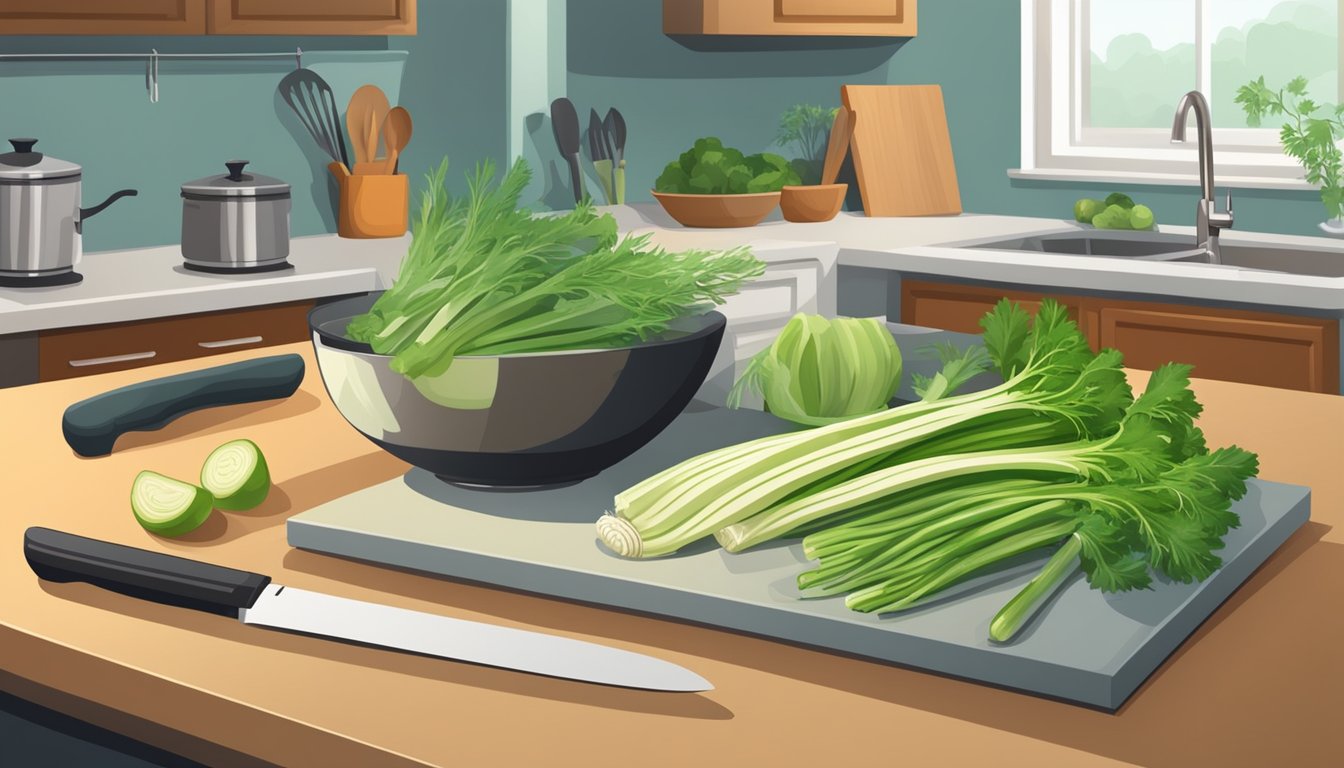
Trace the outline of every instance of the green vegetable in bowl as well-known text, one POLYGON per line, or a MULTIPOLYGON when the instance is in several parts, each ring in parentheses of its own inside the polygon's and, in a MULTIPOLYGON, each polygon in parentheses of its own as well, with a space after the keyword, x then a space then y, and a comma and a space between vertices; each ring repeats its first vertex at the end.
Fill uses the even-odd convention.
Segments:
POLYGON ((762 274, 765 266, 744 247, 721 252, 697 250, 672 253, 649 245, 649 235, 618 237, 617 224, 610 215, 598 215, 588 201, 556 216, 534 216, 517 204, 532 175, 524 161, 519 159, 496 185, 493 163, 483 162, 470 181, 469 195, 455 198, 445 190, 446 160, 428 178, 410 248, 395 282, 366 313, 350 321, 345 333, 352 339, 370 344, 376 353, 395 356, 390 367, 412 379, 444 374, 458 355, 493 355, 620 347, 663 333, 672 320, 723 303, 743 282, 762 274))
POLYGON ((1099 213, 1105 209, 1106 205, 1102 200, 1087 198, 1081 198, 1074 204, 1074 216, 1076 221, 1083 223, 1092 223, 1094 217, 1099 213))
POLYGON ((205 460, 200 475, 201 485, 214 496, 215 506, 223 510, 245 510, 254 508, 264 501, 271 487, 268 465, 258 446, 250 440, 241 439, 228 442, 215 449, 205 460))
POLYGON ((728 401, 729 407, 739 407, 746 389, 753 390, 762 395, 769 412, 790 421, 810 426, 832 423, 886 408, 900 383, 902 364, 900 353, 891 334, 880 320, 873 318, 838 318, 830 320, 822 316, 799 313, 791 319, 769 347, 754 356, 731 392, 728 401))
POLYGON ((199 527, 211 515, 214 500, 210 492, 205 489, 147 470, 139 473, 133 481, 130 498, 132 512, 141 526, 151 532, 168 538, 185 534, 199 527))
POLYGON ((678 160, 668 164, 655 183, 655 191, 682 194, 745 194, 777 191, 786 185, 796 185, 801 183, 799 176, 786 159, 776 154, 762 153, 746 156, 739 150, 724 146, 718 138, 706 137, 697 140, 691 148, 681 154, 678 160))
POLYGON ((1106 207, 1117 206, 1127 210, 1133 208, 1135 204, 1132 198, 1125 194, 1117 192, 1113 192, 1105 199, 1104 204, 1106 207))

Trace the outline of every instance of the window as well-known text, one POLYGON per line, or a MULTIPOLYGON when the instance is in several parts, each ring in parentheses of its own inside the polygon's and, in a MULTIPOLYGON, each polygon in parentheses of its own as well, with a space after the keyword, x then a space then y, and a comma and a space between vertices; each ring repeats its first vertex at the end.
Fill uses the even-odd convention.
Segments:
POLYGON ((1177 101, 1186 91, 1198 89, 1208 98, 1212 115, 1217 176, 1220 184, 1306 189, 1302 168, 1281 152, 1274 120, 1268 118, 1262 128, 1248 128, 1241 107, 1233 101, 1238 87, 1262 75, 1270 87, 1279 88, 1298 75, 1307 78, 1309 92, 1316 102, 1344 103, 1341 75, 1343 0, 1023 0, 1023 168, 1012 175, 1058 178, 1109 178, 1158 183, 1189 183, 1199 173, 1194 145, 1170 143, 1171 123, 1177 101))

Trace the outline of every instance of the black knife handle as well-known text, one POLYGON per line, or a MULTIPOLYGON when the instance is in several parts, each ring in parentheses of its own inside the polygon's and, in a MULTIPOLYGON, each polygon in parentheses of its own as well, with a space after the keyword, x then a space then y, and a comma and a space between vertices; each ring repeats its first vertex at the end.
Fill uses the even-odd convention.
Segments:
POLYGON ((268 576, 98 540, 41 527, 29 527, 24 534, 24 555, 31 569, 42 579, 58 582, 83 582, 142 599, 236 617, 239 609, 251 607, 271 580, 268 576))
POLYGON ((571 180, 576 204, 581 202, 586 193, 584 187, 578 153, 567 155, 571 176, 571 180))
POLYGON ((158 429, 186 413, 204 408, 283 398, 292 395, 302 382, 305 370, 303 358, 295 353, 244 361, 142 382, 106 392, 76 403, 67 408, 62 419, 62 431, 67 442, 78 455, 89 457, 110 454, 118 437, 126 432, 158 429))

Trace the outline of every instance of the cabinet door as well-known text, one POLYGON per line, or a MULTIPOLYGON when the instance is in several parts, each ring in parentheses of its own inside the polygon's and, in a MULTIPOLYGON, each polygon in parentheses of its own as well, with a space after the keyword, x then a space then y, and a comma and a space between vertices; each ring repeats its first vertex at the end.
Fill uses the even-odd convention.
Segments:
POLYGON ((1171 361, 1194 365, 1192 376, 1307 391, 1339 393, 1339 321, 1262 313, 1141 303, 1109 302, 1099 309, 1099 334, 1101 346, 1121 349, 1127 367, 1150 370, 1171 361))
POLYGON ((1042 299, 1048 296, 1064 305, 1071 319, 1077 322, 1092 346, 1096 348, 1095 311, 1080 298, 1061 294, 1045 294, 1017 289, 937 283, 903 279, 901 285, 900 322, 908 324, 957 332, 977 334, 981 333, 980 320, 1000 299, 1007 298, 1022 305, 1032 315, 1038 310, 1042 299))
POLYGON ((43 332, 38 338, 38 365, 40 381, 48 381, 140 367, 247 349, 307 340, 310 336, 306 318, 313 302, 298 302, 264 307, 43 332))
POLYGON ((209 0, 209 34, 241 35, 414 35, 416 31, 416 0, 209 0))
POLYGON ((20 35, 198 35, 206 32, 205 0, 102 0, 96 3, 85 0, 0 0, 0 33, 20 35))
POLYGON ((670 34, 747 35, 798 35, 911 36, 916 35, 916 0, 664 0, 664 33, 670 34))

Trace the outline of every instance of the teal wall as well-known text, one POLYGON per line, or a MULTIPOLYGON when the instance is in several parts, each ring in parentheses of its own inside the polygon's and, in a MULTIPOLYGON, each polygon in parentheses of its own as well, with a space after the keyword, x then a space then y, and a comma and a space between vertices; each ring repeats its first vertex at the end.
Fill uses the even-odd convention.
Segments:
MULTIPOLYGON (((292 61, 160 61, 160 102, 151 105, 144 90, 144 60, 126 61, 0 61, 0 137, 37 136, 39 150, 84 166, 83 201, 89 207, 117 188, 137 187, 140 196, 119 201, 85 225, 84 246, 89 251, 178 243, 180 239, 181 183, 222 171, 224 160, 240 157, 253 161, 250 170, 284 179, 293 186, 292 232, 297 235, 334 231, 334 185, 325 168, 328 161, 276 94, 276 84, 293 66, 292 61)), ((330 82, 341 108, 355 88, 367 82, 375 83, 414 114, 415 134, 400 166, 415 179, 446 154, 456 158, 502 157, 506 150, 503 135, 505 53, 499 43, 505 35, 505 4, 497 0, 421 1, 418 37, 0 37, 0 53, 134 52, 240 52, 304 50, 304 63, 330 82)))
MULTIPOLYGON (((767 149, 781 112, 794 103, 838 104, 840 84, 939 84, 943 88, 964 210, 975 212, 1055 217, 1071 217, 1072 202, 1082 196, 1100 197, 1119 188, 1151 206, 1162 223, 1194 224, 1196 187, 1013 181, 1005 172, 1020 165, 1020 4, 1011 0, 927 0, 919 5, 919 36, 905 40, 851 39, 687 38, 675 41, 661 32, 661 0, 568 0, 568 92, 585 120, 589 107, 619 106, 629 125, 628 184, 630 200, 650 199, 647 191, 663 166, 699 136, 716 135, 747 152, 767 149)), ((1324 212, 1314 191, 1241 190, 1234 199, 1237 229, 1316 235, 1324 212)))

